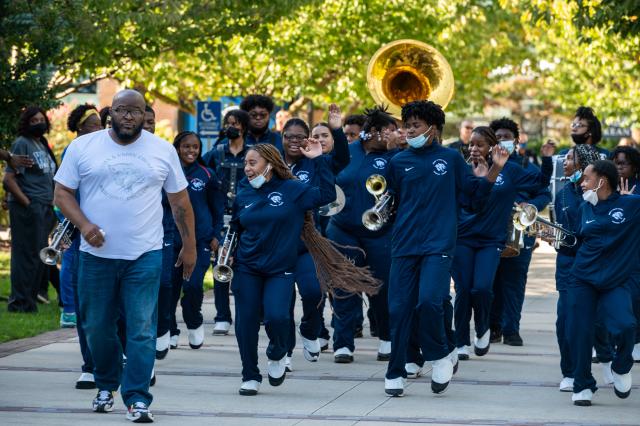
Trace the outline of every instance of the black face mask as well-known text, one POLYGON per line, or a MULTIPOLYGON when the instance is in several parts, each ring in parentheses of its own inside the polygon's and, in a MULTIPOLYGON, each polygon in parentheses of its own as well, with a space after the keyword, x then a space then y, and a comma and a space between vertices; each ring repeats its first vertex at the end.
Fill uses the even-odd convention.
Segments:
POLYGON ((229 140, 233 140, 237 139, 240 135, 240 131, 235 127, 231 126, 225 129, 225 135, 229 140))
POLYGON ((577 145, 585 144, 587 141, 589 137, 589 134, 587 133, 583 133, 585 134, 571 134, 571 137, 574 143, 577 145))
POLYGON ((39 138, 43 136, 47 130, 47 126, 46 123, 37 123, 39 124, 30 125, 28 128, 28 133, 34 137, 39 138))

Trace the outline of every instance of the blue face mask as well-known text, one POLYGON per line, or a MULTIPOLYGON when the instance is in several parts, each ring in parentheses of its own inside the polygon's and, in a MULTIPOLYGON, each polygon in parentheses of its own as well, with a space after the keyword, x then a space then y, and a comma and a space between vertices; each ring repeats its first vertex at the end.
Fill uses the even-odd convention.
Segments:
POLYGON ((431 136, 425 136, 427 132, 429 132, 430 131, 432 126, 430 126, 425 133, 422 134, 413 138, 407 138, 406 140, 407 144, 413 148, 420 148, 424 146, 431 138, 431 136))
POLYGON ((266 177, 265 176, 268 172, 270 169, 270 164, 269 166, 268 164, 263 173, 257 176, 249 181, 250 185, 255 189, 259 189, 262 185, 263 186, 266 181, 266 177))
POLYGON ((505 140, 507 141, 503 141, 499 142, 500 146, 507 150, 509 154, 512 154, 514 151, 515 146, 513 140, 505 140))
POLYGON ((581 179, 582 175, 582 171, 580 170, 576 170, 573 175, 572 174, 569 178, 569 181, 572 183, 576 183, 581 179))

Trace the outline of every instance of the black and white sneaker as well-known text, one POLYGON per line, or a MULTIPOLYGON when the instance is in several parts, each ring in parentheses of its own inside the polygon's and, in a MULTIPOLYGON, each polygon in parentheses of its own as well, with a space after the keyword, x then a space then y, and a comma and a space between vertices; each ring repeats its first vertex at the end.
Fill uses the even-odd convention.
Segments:
POLYGON ((96 387, 95 381, 94 377, 92 373, 84 372, 80 375, 80 376, 76 382, 75 387, 77 389, 95 389, 96 387))
POLYGON ((141 402, 134 402, 128 409, 126 416, 127 419, 135 423, 150 423, 154 421, 153 416, 148 407, 145 403, 141 402))
POLYGON ((93 401, 93 412, 104 413, 110 412, 113 410, 114 400, 112 391, 103 390, 99 390, 96 396, 93 401))

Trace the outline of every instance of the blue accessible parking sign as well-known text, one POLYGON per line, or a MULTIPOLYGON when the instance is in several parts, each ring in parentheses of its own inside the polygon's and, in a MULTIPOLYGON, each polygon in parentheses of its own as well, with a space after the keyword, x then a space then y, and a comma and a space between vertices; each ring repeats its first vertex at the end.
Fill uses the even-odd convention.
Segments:
POLYGON ((220 130, 222 117, 221 116, 221 102, 217 101, 198 101, 196 104, 196 126, 198 135, 203 139, 212 138, 217 138, 220 130))

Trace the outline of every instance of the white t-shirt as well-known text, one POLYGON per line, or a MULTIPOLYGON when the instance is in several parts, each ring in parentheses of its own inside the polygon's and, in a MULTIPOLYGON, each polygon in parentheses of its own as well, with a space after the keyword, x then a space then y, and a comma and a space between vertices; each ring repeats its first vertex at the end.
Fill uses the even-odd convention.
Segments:
POLYGON ((136 141, 128 145, 120 145, 113 141, 107 129, 79 137, 70 144, 54 180, 69 188, 79 190, 80 208, 90 221, 105 231, 105 242, 101 248, 92 247, 82 238, 80 250, 102 258, 134 260, 146 252, 162 248, 163 239, 161 189, 169 193, 176 193, 186 188, 187 184, 176 150, 171 144, 144 130, 136 141))

